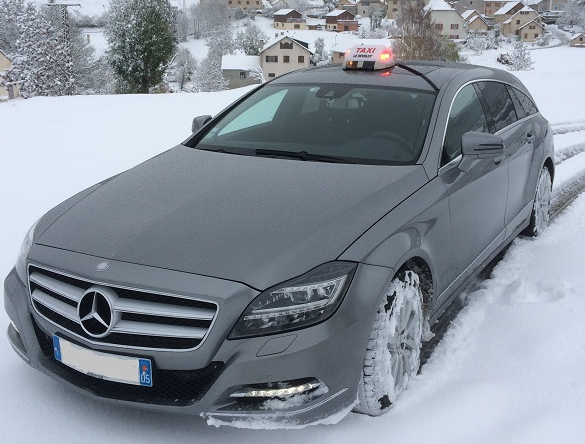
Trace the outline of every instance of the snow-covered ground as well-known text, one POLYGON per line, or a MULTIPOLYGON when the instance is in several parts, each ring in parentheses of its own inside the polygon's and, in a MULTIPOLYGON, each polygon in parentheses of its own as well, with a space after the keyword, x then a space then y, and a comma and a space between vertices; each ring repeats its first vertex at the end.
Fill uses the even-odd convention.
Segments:
MULTIPOLYGON (((300 442, 340 443, 379 442, 494 444, 583 443, 585 434, 585 379, 582 375, 585 364, 585 196, 580 197, 560 215, 540 239, 518 239, 479 290, 468 295, 468 305, 454 321, 432 357, 392 411, 377 419, 351 413, 334 426, 318 426, 297 430, 265 431, 210 427, 199 417, 165 415, 113 406, 75 394, 27 366, 13 352, 5 339, 0 340, 0 419, 1 441, 9 443, 102 443, 219 442, 296 444, 300 442)), ((247 90, 235 90, 218 93, 139 96, 88 96, 18 100, 0 104, 0 204, 3 211, 0 234, 0 275, 5 276, 14 263, 20 243, 28 227, 45 211, 72 194, 100 180, 124 170, 180 142, 188 136, 192 117, 203 114, 214 114, 247 90)), ((585 103, 582 99, 585 51, 563 47, 532 52, 536 70, 517 74, 531 90, 543 114, 552 122, 557 150, 568 154, 558 166, 555 189, 585 171, 585 154, 575 146, 585 145, 585 103)), ((494 55, 487 52, 471 61, 497 66, 494 55)), ((9 319, 0 309, 0 327, 5 328, 9 319)))

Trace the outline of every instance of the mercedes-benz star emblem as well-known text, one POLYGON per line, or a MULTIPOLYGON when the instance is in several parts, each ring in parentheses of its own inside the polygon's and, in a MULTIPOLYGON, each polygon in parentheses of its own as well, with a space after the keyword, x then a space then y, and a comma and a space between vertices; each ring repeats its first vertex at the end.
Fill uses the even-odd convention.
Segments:
POLYGON ((91 288, 85 292, 80 300, 78 306, 78 314, 82 328, 88 334, 93 337, 99 338, 108 334, 113 326, 114 317, 110 299, 102 292, 95 288, 91 288))
POLYGON ((96 268, 96 272, 102 272, 106 270, 110 267, 110 262, 107 261, 103 261, 98 264, 96 268))

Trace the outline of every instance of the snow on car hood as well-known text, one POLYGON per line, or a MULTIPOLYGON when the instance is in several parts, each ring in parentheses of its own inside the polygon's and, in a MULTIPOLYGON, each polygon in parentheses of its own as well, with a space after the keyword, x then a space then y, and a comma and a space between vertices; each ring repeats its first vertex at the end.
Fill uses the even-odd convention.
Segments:
POLYGON ((39 236, 36 243, 109 259, 217 277, 245 283, 257 289, 263 289, 301 274, 322 263, 336 259, 347 247, 386 213, 428 181, 421 166, 384 166, 307 162, 295 160, 242 156, 210 152, 179 146, 113 178, 71 207, 39 236))

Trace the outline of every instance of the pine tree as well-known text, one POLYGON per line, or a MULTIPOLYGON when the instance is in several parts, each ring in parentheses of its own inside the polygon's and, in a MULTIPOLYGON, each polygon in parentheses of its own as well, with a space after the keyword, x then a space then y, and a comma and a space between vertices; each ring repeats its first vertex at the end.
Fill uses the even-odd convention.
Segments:
POLYGON ((69 75, 71 68, 71 63, 67 46, 48 20, 39 13, 33 4, 27 3, 24 8, 16 17, 16 24, 19 35, 13 53, 12 67, 2 75, 0 83, 6 86, 19 85, 22 96, 26 98, 37 96, 56 96, 68 94, 74 90, 74 78, 69 75))
POLYGON ((150 88, 160 83, 176 48, 175 25, 171 9, 168 0, 111 0, 107 20, 105 35, 109 45, 107 56, 119 84, 120 91, 131 93, 148 93, 150 88))
POLYGON ((16 47, 16 43, 19 37, 19 31, 16 22, 17 17, 24 9, 24 0, 0 0, 0 47, 6 54, 11 55, 16 47))

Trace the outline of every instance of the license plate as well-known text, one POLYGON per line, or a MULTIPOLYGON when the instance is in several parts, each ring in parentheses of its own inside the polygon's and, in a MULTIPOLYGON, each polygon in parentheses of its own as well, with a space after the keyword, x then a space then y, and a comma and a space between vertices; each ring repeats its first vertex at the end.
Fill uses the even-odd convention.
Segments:
POLYGON ((54 335, 53 337, 54 353, 55 359, 68 366, 80 372, 93 377, 121 383, 151 387, 153 383, 151 360, 142 358, 122 356, 95 351, 85 348, 54 335))

